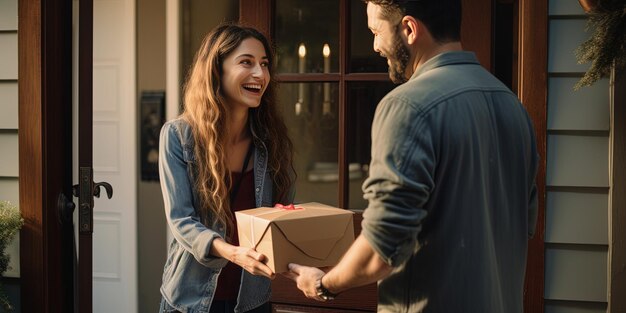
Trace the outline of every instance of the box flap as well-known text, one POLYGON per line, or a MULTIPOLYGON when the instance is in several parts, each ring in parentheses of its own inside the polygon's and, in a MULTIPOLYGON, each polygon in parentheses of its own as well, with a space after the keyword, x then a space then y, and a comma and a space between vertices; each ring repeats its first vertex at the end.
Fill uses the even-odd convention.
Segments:
POLYGON ((234 212, 237 220, 238 228, 249 230, 248 232, 239 233, 239 240, 242 245, 256 248, 259 242, 263 237, 269 226, 274 218, 279 218, 284 215, 290 214, 291 211, 276 208, 266 207, 234 212))
POLYGON ((346 214, 342 214, 330 216, 314 216, 306 218, 274 220, 272 223, 276 225, 278 230, 283 233, 289 242, 299 250, 310 257, 321 260, 326 259, 336 245, 342 238, 346 231, 354 231, 349 226, 352 219, 352 213, 346 210, 346 214), (315 236, 310 235, 315 232, 315 236))

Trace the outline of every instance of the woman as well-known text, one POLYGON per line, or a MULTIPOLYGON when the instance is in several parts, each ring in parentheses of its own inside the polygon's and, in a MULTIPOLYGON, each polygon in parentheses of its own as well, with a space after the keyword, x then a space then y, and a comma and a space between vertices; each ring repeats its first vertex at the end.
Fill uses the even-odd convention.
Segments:
POLYGON ((184 113, 178 118, 165 124, 161 132, 159 167, 167 220, 174 238, 170 245, 161 288, 162 298, 160 312, 269 312, 270 280, 275 275, 264 263, 267 257, 249 248, 239 247, 233 211, 290 202, 293 198, 294 172, 292 164, 292 144, 287 135, 287 129, 276 109, 274 98, 274 83, 271 79, 273 56, 269 41, 257 30, 233 24, 225 24, 219 26, 207 35, 197 53, 184 88, 184 113))

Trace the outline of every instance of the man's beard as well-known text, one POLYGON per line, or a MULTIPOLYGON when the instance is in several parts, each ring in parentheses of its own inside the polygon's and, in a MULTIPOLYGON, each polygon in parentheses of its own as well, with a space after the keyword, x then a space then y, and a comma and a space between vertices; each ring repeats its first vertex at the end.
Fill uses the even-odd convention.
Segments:
POLYGON ((402 38, 399 33, 399 27, 397 27, 396 32, 394 36, 394 44, 389 54, 391 58, 389 58, 390 63, 389 70, 389 76, 393 83, 400 84, 404 83, 408 80, 405 74, 409 62, 410 54, 409 50, 406 46, 402 40, 402 38))

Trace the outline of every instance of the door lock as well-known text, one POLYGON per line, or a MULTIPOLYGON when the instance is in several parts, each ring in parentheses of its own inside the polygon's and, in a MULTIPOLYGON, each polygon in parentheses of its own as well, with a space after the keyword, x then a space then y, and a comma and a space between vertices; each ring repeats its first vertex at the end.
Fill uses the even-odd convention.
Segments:
POLYGON ((61 225, 71 225, 73 213, 75 208, 75 205, 73 201, 71 201, 71 196, 69 199, 62 191, 58 197, 57 203, 58 217, 59 221, 61 225))
POLYGON ((100 187, 104 188, 108 198, 111 199, 113 195, 113 187, 107 182, 103 182, 93 183, 93 171, 91 167, 80 167, 79 172, 79 184, 72 186, 72 192, 75 197, 79 198, 79 229, 80 233, 93 233, 93 208, 94 204, 93 197, 100 197, 100 187))

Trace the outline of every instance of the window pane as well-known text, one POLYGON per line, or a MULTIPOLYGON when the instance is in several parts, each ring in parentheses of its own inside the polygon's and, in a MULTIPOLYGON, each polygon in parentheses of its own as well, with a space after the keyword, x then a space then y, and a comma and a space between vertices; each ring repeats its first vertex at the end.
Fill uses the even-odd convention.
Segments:
POLYGON ((288 128, 290 137, 294 144, 295 156, 294 166, 298 175, 296 185, 296 203, 315 201, 334 206, 338 206, 338 176, 339 172, 338 163, 338 87, 338 83, 282 83, 279 90, 279 103, 288 128))
POLYGON ((338 72, 339 56, 339 0, 275 0, 275 13, 276 13, 274 30, 277 55, 277 68, 279 73, 311 73, 338 72))
POLYGON ((368 171, 371 153, 371 126, 377 104, 385 95, 396 86, 390 82, 355 82, 348 85, 349 90, 348 99, 349 104, 348 111, 350 117, 350 125, 347 130, 347 150, 349 166, 349 175, 350 179, 349 186, 349 207, 352 209, 363 209, 367 207, 367 201, 363 199, 362 185, 368 175, 368 171))
POLYGON ((351 25, 350 43, 351 47, 350 72, 363 72, 372 73, 387 72, 388 68, 386 60, 373 50, 373 35, 368 28, 366 12, 366 4, 361 0, 351 0, 351 15, 350 19, 351 25))

